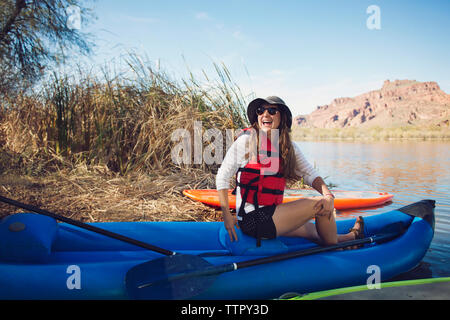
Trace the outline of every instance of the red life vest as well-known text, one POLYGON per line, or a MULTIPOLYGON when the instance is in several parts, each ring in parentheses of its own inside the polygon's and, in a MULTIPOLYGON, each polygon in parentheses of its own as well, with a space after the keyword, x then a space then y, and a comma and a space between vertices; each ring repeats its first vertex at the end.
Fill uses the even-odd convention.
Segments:
MULTIPOLYGON (((286 184, 285 178, 283 177, 281 165, 282 165, 278 150, 273 146, 268 138, 264 138, 260 140, 260 147, 258 151, 257 160, 253 159, 244 167, 239 169, 240 175, 236 185, 240 187, 242 201, 238 213, 241 217, 244 212, 245 201, 251 203, 257 208, 260 206, 276 205, 282 203, 284 191, 286 184)), ((244 134, 250 134, 250 128, 244 129, 244 134)))

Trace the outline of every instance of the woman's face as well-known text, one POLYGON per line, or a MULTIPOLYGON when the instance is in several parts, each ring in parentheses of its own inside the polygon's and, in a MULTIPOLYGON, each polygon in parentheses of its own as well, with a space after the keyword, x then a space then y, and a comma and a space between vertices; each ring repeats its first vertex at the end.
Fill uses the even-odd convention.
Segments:
POLYGON ((279 127, 281 120, 281 114, 278 108, 278 106, 274 105, 262 104, 257 110, 258 118, 258 122, 259 128, 263 131, 270 134, 270 130, 279 128, 279 127), (276 109, 276 113, 272 115, 270 111, 274 112, 276 109))

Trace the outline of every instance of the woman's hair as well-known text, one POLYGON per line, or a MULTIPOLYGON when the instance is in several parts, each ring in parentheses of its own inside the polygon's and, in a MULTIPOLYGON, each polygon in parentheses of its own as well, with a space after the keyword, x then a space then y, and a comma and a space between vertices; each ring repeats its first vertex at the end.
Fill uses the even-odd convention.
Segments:
MULTIPOLYGON (((279 127, 279 150, 281 168, 284 178, 288 180, 297 180, 301 178, 296 172, 296 168, 297 164, 296 160, 295 151, 291 139, 290 135, 291 129, 287 127, 287 115, 280 111, 281 119, 279 127)), ((260 146, 259 141, 259 127, 258 122, 254 122, 251 127, 252 128, 250 136, 250 148, 246 150, 250 150, 250 154, 255 154, 256 149, 253 147, 260 146)))

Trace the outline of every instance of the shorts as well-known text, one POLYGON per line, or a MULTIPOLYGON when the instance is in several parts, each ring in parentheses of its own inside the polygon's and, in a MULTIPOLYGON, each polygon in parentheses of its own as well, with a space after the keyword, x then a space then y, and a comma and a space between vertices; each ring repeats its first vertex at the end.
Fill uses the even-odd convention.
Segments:
POLYGON ((274 213, 276 206, 274 205, 262 207, 247 213, 242 216, 242 220, 239 221, 239 226, 242 232, 257 239, 258 247, 262 238, 267 239, 273 239, 277 237, 276 227, 273 221, 272 217, 274 213))

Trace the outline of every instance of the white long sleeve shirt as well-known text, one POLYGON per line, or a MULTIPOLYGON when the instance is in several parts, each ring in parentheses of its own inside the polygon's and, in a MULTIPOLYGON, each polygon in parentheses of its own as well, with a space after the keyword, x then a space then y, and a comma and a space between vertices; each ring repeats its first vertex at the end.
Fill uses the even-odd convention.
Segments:
MULTIPOLYGON (((235 140, 227 152, 223 161, 216 175, 216 190, 230 189, 230 179, 234 177, 237 172, 239 181, 241 172, 238 172, 238 168, 244 168, 248 161, 245 156, 247 151, 246 149, 250 135, 243 134, 235 140)), ((316 171, 305 158, 299 147, 293 142, 297 164, 297 171, 298 175, 303 177, 305 182, 309 185, 312 185, 312 183, 319 175, 316 171)), ((240 208, 242 200, 241 195, 240 188, 238 185, 236 192, 236 208, 240 208)), ((255 210, 254 205, 246 201, 244 208, 245 213, 255 210)), ((241 219, 239 215, 237 219, 241 219)))

